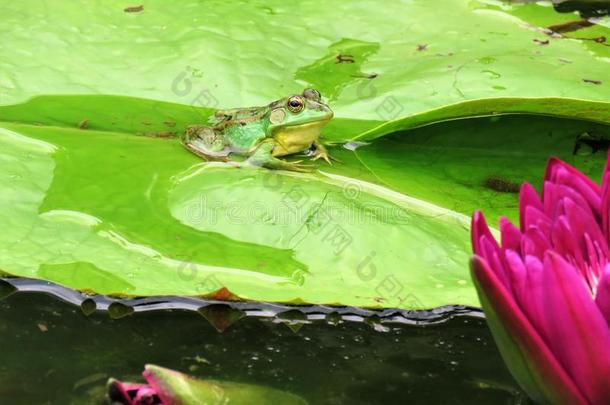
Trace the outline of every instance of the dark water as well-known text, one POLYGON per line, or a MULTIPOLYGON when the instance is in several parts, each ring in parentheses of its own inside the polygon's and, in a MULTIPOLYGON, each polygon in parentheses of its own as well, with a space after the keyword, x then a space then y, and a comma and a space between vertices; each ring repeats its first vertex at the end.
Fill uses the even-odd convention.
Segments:
POLYGON ((16 293, 0 301, 0 339, 2 350, 2 362, 0 366, 0 396, 2 403, 21 404, 73 404, 104 403, 105 381, 110 376, 127 380, 137 380, 144 364, 152 363, 186 372, 196 376, 266 385, 298 394, 315 404, 407 403, 412 404, 519 404, 527 402, 508 373, 496 349, 483 319, 466 316, 456 317, 440 324, 426 326, 394 325, 380 333, 364 322, 344 322, 334 325, 322 320, 304 325, 296 332, 276 319, 243 318, 221 333, 195 311, 169 310, 139 313, 119 319, 111 319, 105 311, 85 316, 80 308, 42 293, 16 293))

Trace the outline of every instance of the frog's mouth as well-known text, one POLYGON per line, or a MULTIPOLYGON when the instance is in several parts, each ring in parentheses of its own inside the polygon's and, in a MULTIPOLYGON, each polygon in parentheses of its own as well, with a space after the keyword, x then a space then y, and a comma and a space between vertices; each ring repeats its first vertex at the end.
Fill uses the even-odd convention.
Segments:
POLYGON ((271 154, 274 156, 281 156, 301 152, 307 149, 319 138, 322 127, 331 120, 321 120, 309 123, 299 125, 289 126, 277 129, 274 135, 276 146, 271 154))

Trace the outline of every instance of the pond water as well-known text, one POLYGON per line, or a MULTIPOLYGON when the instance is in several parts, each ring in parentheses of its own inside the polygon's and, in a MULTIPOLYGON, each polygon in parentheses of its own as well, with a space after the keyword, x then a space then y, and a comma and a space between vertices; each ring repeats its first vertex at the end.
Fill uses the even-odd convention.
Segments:
POLYGON ((426 326, 388 325, 387 331, 377 331, 364 322, 344 322, 334 325, 321 320, 304 325, 296 331, 275 319, 243 318, 221 333, 196 312, 170 310, 139 313, 119 319, 111 319, 107 313, 97 312, 85 317, 80 308, 42 293, 17 293, 0 301, 0 340, 3 350, 3 361, 0 367, 0 397, 10 400, 10 404, 104 404, 105 382, 109 377, 137 381, 144 364, 151 363, 179 370, 201 378, 221 379, 268 386, 289 391, 305 398, 312 404, 366 404, 371 403, 470 404, 474 403, 525 404, 527 400, 506 370, 483 319, 470 316, 455 317, 444 323, 426 326))

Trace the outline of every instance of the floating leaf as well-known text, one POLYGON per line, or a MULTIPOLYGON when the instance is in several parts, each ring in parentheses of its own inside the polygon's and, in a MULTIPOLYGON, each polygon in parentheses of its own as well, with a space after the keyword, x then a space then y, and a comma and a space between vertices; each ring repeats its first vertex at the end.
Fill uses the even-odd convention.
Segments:
MULTIPOLYGON (((69 2, 30 2, 1 5, 3 33, 13 46, 0 49, 2 98, 0 105, 0 222, 0 269, 11 275, 40 278, 88 292, 126 296, 179 295, 231 299, 423 309, 445 304, 478 305, 466 268, 469 251, 467 217, 475 206, 484 208, 492 216, 515 215, 514 187, 524 180, 536 178, 549 153, 571 154, 593 174, 600 170, 595 147, 586 145, 576 154, 577 139, 588 126, 572 123, 548 136, 523 123, 493 128, 486 124, 457 123, 412 130, 354 151, 332 151, 344 162, 308 175, 228 168, 217 164, 206 165, 183 149, 176 139, 188 124, 203 122, 218 108, 259 105, 314 85, 328 98, 337 115, 324 130, 327 141, 367 140, 434 122, 474 116, 513 113, 536 113, 610 122, 607 75, 609 64, 607 44, 540 29, 567 22, 569 18, 542 4, 508 5, 494 1, 451 0, 438 8, 420 0, 383 5, 367 0, 346 3, 334 0, 324 6, 276 1, 198 3, 192 0, 174 4, 154 0, 137 12, 125 12, 125 4, 114 1, 83 9, 69 2), (260 26, 254 36, 249 24, 260 26), (35 38, 36 52, 29 51, 35 38)), ((595 25, 578 30, 581 35, 609 36, 608 19, 597 19, 595 25)))
POLYGON ((123 296, 184 295, 283 302, 373 306, 431 307, 448 303, 476 304, 476 297, 467 277, 468 239, 468 217, 458 213, 369 182, 334 173, 296 174, 259 169, 241 169, 203 163, 172 139, 162 139, 89 131, 84 137, 81 129, 6 125, 0 132, 0 220, 4 226, 0 238, 0 267, 12 275, 41 278, 86 291, 123 296))
POLYGON ((327 140, 369 139, 400 130, 447 119, 507 113, 532 113, 610 122, 609 86, 610 48, 601 38, 610 38, 609 18, 602 18, 580 31, 555 35, 546 28, 577 18, 575 14, 559 14, 546 4, 514 5, 492 0, 449 0, 434 8, 425 0, 391 2, 380 7, 376 0, 345 1, 331 0, 322 7, 315 3, 285 2, 279 0, 218 2, 183 1, 177 4, 156 0, 149 1, 140 13, 124 13, 124 2, 113 1, 92 5, 85 10, 73 2, 57 1, 52 3, 31 1, 1 5, 3 37, 12 44, 0 50, 2 98, 0 120, 48 123, 61 122, 75 127, 85 122, 90 129, 130 128, 130 132, 155 133, 160 136, 172 136, 189 123, 205 121, 213 109, 260 105, 312 85, 329 97, 337 118, 324 130, 327 140), (128 110, 107 95, 145 98, 151 104, 128 110), (91 99, 56 100, 55 107, 46 98, 27 100, 36 96, 64 97, 70 95, 103 97, 91 99), (184 111, 167 102, 186 105, 184 111), (65 100, 67 108, 56 108, 65 100))

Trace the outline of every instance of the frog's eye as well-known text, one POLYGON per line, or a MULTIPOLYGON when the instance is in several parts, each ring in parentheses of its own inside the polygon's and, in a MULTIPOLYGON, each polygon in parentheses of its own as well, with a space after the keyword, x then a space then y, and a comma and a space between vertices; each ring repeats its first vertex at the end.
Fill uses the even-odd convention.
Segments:
POLYGON ((319 102, 321 100, 321 96, 320 92, 312 88, 308 88, 303 91, 303 95, 306 99, 319 102))
POLYGON ((287 106, 290 111, 294 113, 297 113, 302 111, 304 107, 304 103, 302 98, 299 96, 293 96, 288 99, 287 106))

